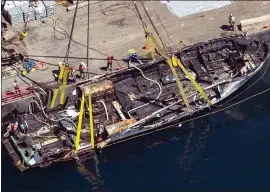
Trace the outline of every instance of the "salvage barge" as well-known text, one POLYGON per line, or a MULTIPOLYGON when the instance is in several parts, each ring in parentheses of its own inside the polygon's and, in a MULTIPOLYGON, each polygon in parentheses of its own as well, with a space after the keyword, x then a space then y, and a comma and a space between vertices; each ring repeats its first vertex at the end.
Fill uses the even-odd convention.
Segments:
POLYGON ((269 55, 269 45, 265 42, 260 42, 256 40, 247 39, 240 35, 216 39, 186 47, 180 51, 174 53, 171 62, 166 58, 161 58, 153 62, 143 64, 139 61, 129 61, 130 68, 95 77, 78 84, 68 92, 64 105, 59 105, 51 109, 49 107, 52 100, 52 91, 33 86, 31 94, 25 101, 2 102, 2 141, 17 166, 22 170, 38 166, 43 167, 47 166, 52 162, 77 159, 86 154, 92 153, 94 149, 105 147, 115 142, 163 127, 178 123, 185 119, 194 117, 198 112, 202 112, 214 105, 221 102, 235 92, 246 82, 262 68, 269 55), (76 143, 76 137, 80 131, 80 142, 75 153, 76 143), (82 114, 82 126, 80 130, 77 125, 80 114, 82 114), (91 145, 91 126, 94 133, 94 139, 91 145), (93 127, 89 121, 92 113, 93 127))

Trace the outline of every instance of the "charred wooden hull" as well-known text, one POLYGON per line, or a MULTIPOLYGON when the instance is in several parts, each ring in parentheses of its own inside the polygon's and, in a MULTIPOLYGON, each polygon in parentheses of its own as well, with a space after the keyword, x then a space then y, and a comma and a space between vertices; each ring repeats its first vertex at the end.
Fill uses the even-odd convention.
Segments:
MULTIPOLYGON (((142 126, 137 129, 129 130, 131 131, 124 133, 126 134, 119 133, 119 135, 115 135, 106 146, 106 147, 117 143, 123 142, 130 139, 135 138, 138 136, 147 134, 172 127, 181 127, 183 122, 184 123, 190 121, 193 119, 195 119, 200 116, 218 110, 218 108, 216 107, 209 108, 207 107, 203 107, 205 108, 195 110, 192 115, 188 114, 183 114, 173 120, 171 120, 157 126, 150 127, 146 127, 142 126)), ((248 77, 242 79, 233 83, 231 83, 232 90, 231 88, 231 90, 227 92, 226 96, 213 103, 213 104, 217 104, 221 105, 224 100, 230 99, 230 95, 237 92, 238 89, 240 88, 255 75, 260 71, 262 67, 260 67, 256 72, 248 77)))
MULTIPOLYGON (((40 101, 38 94, 35 102, 30 100, 29 109, 26 113, 22 122, 27 122, 29 130, 21 133, 12 134, 8 137, 5 131, 7 126, 2 125, 4 133, 1 138, 9 152, 14 152, 13 158, 15 162, 24 162, 24 169, 38 166, 46 166, 53 162, 76 159, 93 152, 90 142, 89 117, 90 110, 87 102, 83 111, 84 117, 81 134, 79 149, 77 153, 73 152, 77 130, 77 123, 82 95, 92 95, 95 142, 96 148, 103 148, 115 143, 140 135, 171 126, 176 126, 182 122, 193 118, 208 111, 214 111, 215 107, 211 106, 198 92, 189 79, 178 66, 174 67, 178 76, 174 76, 165 59, 161 58, 160 60, 145 64, 135 65, 130 61, 131 68, 96 77, 78 84, 75 92, 71 89, 72 94, 67 97, 65 104, 51 109, 43 110, 42 102, 35 107, 30 104, 40 101), (186 106, 176 84, 176 78, 180 79, 190 106, 186 106), (68 114, 68 119, 62 116, 68 114)), ((199 43, 185 48, 175 54, 188 71, 207 95, 212 105, 220 103, 227 99, 252 77, 262 69, 269 55, 269 47, 267 43, 254 40, 248 40, 241 36, 233 36, 231 37, 215 39, 205 43, 199 43)), ((47 92, 43 97, 51 98, 52 93, 47 92)), ((48 103, 43 103, 49 106, 51 99, 47 99, 48 103)), ((10 118, 1 118, 5 122, 10 118)))

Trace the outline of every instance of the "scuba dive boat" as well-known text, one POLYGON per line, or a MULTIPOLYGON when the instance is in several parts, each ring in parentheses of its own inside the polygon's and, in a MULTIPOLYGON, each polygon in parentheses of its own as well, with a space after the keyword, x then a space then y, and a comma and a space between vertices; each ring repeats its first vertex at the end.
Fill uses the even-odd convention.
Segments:
POLYGON ((195 117, 199 112, 204 113, 206 109, 211 111, 216 105, 228 98, 261 69, 269 56, 269 45, 265 42, 245 38, 242 34, 228 37, 219 38, 185 47, 181 51, 173 52, 165 58, 161 57, 153 62, 143 63, 139 60, 129 60, 129 68, 99 76, 94 77, 83 82, 78 83, 74 86, 67 86, 64 104, 50 108, 53 98, 53 92, 39 87, 32 87, 30 95, 25 100, 18 99, 12 102, 2 102, 2 141, 18 167, 22 170, 38 166, 42 167, 54 162, 81 158, 81 156, 90 154, 96 149, 101 149, 119 141, 165 127, 179 124, 182 120, 195 117))

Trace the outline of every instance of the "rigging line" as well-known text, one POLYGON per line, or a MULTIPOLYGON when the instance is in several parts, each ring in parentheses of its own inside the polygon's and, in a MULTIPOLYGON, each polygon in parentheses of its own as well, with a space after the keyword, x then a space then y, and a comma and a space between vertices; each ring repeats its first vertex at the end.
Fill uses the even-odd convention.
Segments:
POLYGON ((25 32, 26 30, 26 29, 28 21, 30 10, 31 6, 31 2, 29 0, 29 5, 27 14, 26 21, 24 27, 25 32))
POLYGON ((267 65, 265 69, 265 70, 260 78, 259 78, 249 86, 241 92, 235 96, 224 103, 220 105, 213 105, 216 106, 221 107, 228 103, 229 102, 233 100, 244 93, 246 91, 252 87, 260 81, 265 75, 268 69, 269 65, 269 63, 270 61, 267 61, 267 65))
POLYGON ((117 141, 113 143, 105 145, 107 146, 105 147, 120 143, 137 138, 141 137, 142 136, 148 135, 152 133, 167 129, 176 127, 176 125, 177 125, 188 122, 208 116, 225 110, 242 103, 253 98, 263 94, 269 91, 270 91, 270 88, 266 89, 245 99, 241 101, 237 102, 222 109, 212 112, 206 114, 190 119, 177 123, 170 125, 145 133, 138 135, 136 135, 136 136, 121 140, 122 141, 117 141))
POLYGON ((165 44, 160 35, 151 18, 145 6, 144 7, 144 2, 140 1, 141 4, 143 8, 146 13, 147 16, 150 21, 150 22, 158 36, 163 46, 165 52, 166 47, 167 49, 168 50, 169 50, 168 46, 165 44))
POLYGON ((146 34, 146 29, 147 27, 144 21, 143 20, 141 15, 139 11, 137 6, 136 1, 133 2, 135 9, 135 13, 140 20, 141 20, 143 27, 143 28, 146 34))
POLYGON ((173 43, 174 43, 171 37, 165 27, 163 23, 157 13, 156 14, 158 19, 161 24, 167 35, 171 41, 173 43))
MULTIPOLYGON (((89 71, 89 37, 90 23, 90 18, 89 20, 90 14, 90 1, 88 0, 88 11, 87 18, 88 16, 87 29, 87 71, 88 73, 89 71)), ((90 76, 89 72, 87 75, 88 75, 88 80, 90 78, 89 74, 90 76)))
MULTIPOLYGON (((48 65, 57 66, 58 68, 58 65, 56 64, 50 63, 40 60, 38 60, 31 58, 31 60, 39 62, 46 63, 48 65)), ((93 73, 89 72, 84 72, 87 73, 94 75, 103 75, 101 74, 93 73)), ((29 78, 25 76, 27 78, 32 81, 34 81, 29 78)), ((76 69, 74 70, 78 71, 80 70, 76 69)), ((65 58, 64 56, 63 58, 65 58)))
POLYGON ((66 58, 65 58, 64 62, 67 61, 68 63, 68 59, 70 47, 73 33, 74 28, 75 24, 76 17, 78 8, 79 1, 77 1, 75 10, 72 24, 70 36, 67 50, 66 54, 66 58))
MULTIPOLYGON (((50 58, 65 58, 65 56, 59 56, 43 55, 24 55, 27 57, 43 57, 47 58, 45 57, 50 58)), ((97 58, 89 57, 88 60, 104 60, 104 61, 108 59, 104 58, 97 58)), ((87 59, 87 57, 75 57, 69 56, 69 59, 87 59)), ((113 59, 116 61, 122 61, 125 59, 113 59)))
MULTIPOLYGON (((68 34, 65 29, 64 29, 59 26, 58 27, 59 22, 57 23, 58 20, 61 19, 60 21, 63 21, 62 17, 58 17, 55 22, 54 19, 51 17, 47 17, 50 18, 53 20, 53 24, 54 26, 51 25, 46 23, 48 25, 52 27, 54 31, 54 38, 58 40, 63 40, 64 38, 69 37, 70 39, 70 36, 68 34), (63 39, 57 38, 55 34, 55 30, 56 31, 61 34, 65 36, 63 39), (56 27, 57 27, 65 32, 65 33, 62 32, 56 29, 56 27)), ((87 49, 89 49, 107 57, 108 55, 96 49, 90 47, 87 49)), ((82 46, 87 47, 87 46, 76 41, 72 39, 71 40, 71 41, 77 44, 82 46)), ((125 59, 112 59, 117 62, 118 66, 120 66, 119 62, 117 61, 122 61, 125 59)), ((93 60, 107 60, 107 59, 91 58, 93 60)), ((126 44, 129 42, 125 43, 126 44)), ((85 59, 87 58, 82 58, 85 59)), ((65 58, 64 56, 63 58, 65 58)), ((71 58, 70 56, 69 58, 71 58)), ((89 74, 91 74, 90 72, 89 74)))

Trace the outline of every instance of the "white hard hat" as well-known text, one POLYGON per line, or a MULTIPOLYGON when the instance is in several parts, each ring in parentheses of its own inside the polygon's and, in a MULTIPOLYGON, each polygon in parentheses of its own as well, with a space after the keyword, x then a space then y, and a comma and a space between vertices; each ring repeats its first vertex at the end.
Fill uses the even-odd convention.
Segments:
POLYGON ((230 16, 233 16, 233 14, 230 14, 230 16))
POLYGON ((84 62, 80 62, 81 65, 85 65, 85 63, 84 62))

